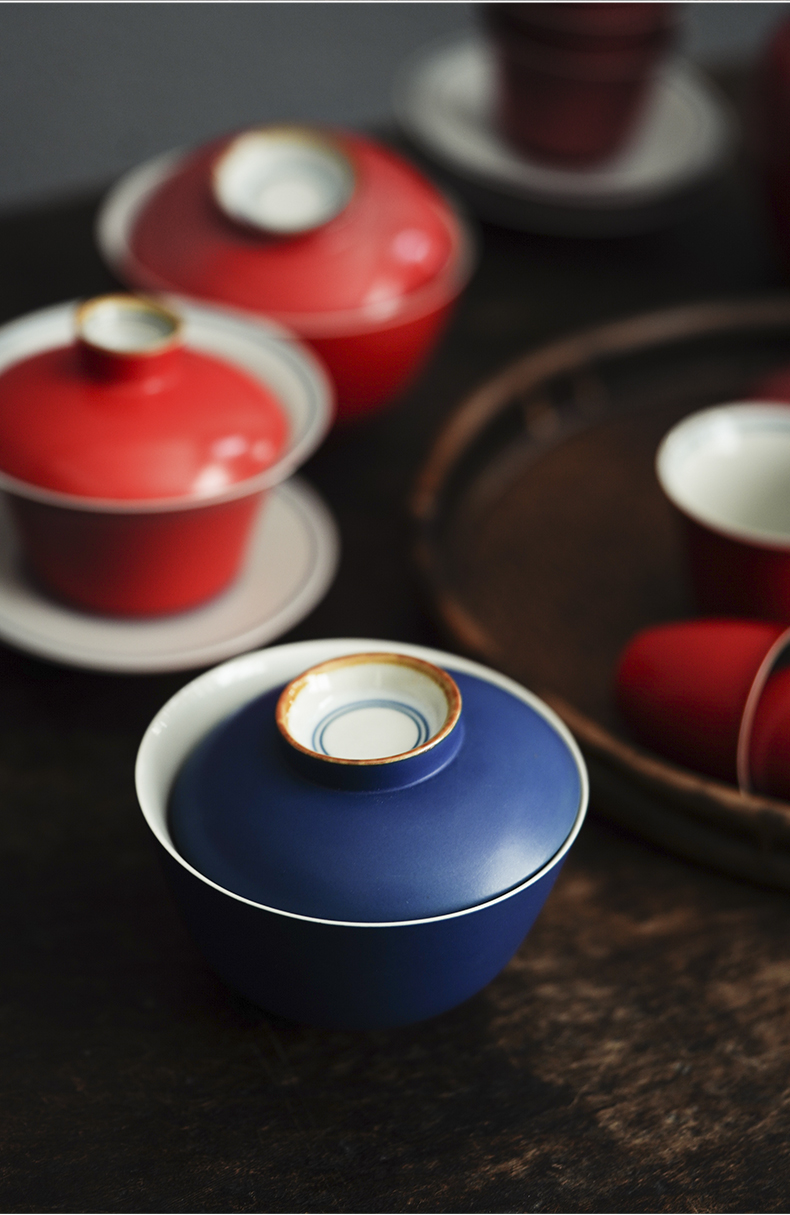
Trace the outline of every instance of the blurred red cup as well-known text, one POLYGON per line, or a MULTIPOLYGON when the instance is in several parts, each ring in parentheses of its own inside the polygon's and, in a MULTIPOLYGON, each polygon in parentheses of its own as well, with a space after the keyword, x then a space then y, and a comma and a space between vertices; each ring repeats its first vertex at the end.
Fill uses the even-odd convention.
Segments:
POLYGON ((382 144, 348 131, 330 131, 304 126, 273 126, 254 129, 208 144, 187 155, 134 170, 109 194, 100 216, 97 235, 103 253, 121 279, 142 290, 176 292, 275 320, 295 333, 319 354, 335 385, 339 420, 358 419, 385 406, 410 383, 424 365, 473 269, 474 253, 468 227, 449 201, 414 167, 382 144))
POLYGON ((617 669, 615 687, 618 706, 634 737, 643 745, 682 766, 750 790, 790 800, 790 667, 785 665, 790 633, 782 624, 732 619, 701 619, 656 626, 640 632, 625 647, 617 669))
POLYGON ((661 487, 680 515, 687 545, 692 582, 698 607, 704 613, 790 622, 790 452, 790 405, 748 402, 722 405, 690 415, 673 428, 663 440, 657 453, 656 470, 661 487))
POLYGON ((497 54, 498 76, 496 122, 503 135, 521 152, 555 163, 582 167, 612 156, 624 143, 637 120, 648 95, 655 68, 671 43, 674 21, 671 4, 497 4, 481 6, 482 17, 497 54))

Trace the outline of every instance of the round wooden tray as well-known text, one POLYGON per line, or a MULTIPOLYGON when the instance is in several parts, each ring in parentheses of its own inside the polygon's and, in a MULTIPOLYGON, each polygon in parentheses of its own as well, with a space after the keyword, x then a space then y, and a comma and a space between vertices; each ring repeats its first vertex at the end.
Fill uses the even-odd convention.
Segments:
POLYGON ((462 648, 531 686, 559 712, 579 740, 590 770, 593 807, 615 821, 687 857, 764 884, 790 889, 790 804, 754 795, 677 767, 629 742, 612 702, 611 685, 616 660, 627 639, 642 626, 693 614, 676 522, 658 486, 652 464, 660 437, 683 415, 713 403, 746 398, 758 377, 790 360, 790 296, 689 306, 610 324, 552 344, 517 361, 462 402, 441 431, 418 480, 412 504, 419 531, 416 555, 444 624, 462 648))

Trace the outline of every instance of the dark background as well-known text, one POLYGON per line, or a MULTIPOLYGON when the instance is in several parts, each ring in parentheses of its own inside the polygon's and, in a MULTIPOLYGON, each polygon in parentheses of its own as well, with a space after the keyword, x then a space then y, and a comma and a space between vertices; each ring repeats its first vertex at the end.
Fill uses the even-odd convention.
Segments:
MULTIPOLYGON (((386 123, 390 113, 390 91, 395 72, 409 54, 431 40, 475 28, 473 4, 387 3, 24 4, 0 3, 0 209, 103 184, 142 159, 172 147, 198 142, 237 126, 279 119, 308 119, 363 125, 386 123)), ((704 62, 747 62, 782 12, 783 3, 679 4, 684 14, 683 50, 704 62)))

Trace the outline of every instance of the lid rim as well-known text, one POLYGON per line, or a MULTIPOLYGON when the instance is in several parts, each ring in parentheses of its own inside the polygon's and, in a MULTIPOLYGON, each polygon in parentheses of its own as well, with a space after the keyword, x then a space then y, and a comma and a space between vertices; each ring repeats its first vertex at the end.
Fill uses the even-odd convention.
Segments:
POLYGON ((247 129, 231 139, 213 161, 210 170, 211 189, 214 201, 226 218, 248 230, 274 235, 285 239, 318 230, 344 211, 349 204, 358 184, 358 175, 351 159, 336 141, 307 127, 296 124, 271 124, 247 129), (340 167, 345 189, 338 196, 336 208, 328 210, 316 221, 296 226, 285 226, 265 222, 252 216, 243 199, 240 207, 233 197, 233 183, 227 179, 232 176, 232 160, 242 152, 245 143, 251 148, 254 141, 264 142, 265 136, 273 143, 298 145, 322 152, 327 160, 331 160, 340 167))
POLYGON ((714 420, 715 416, 735 418, 739 415, 756 420, 755 410, 761 410, 766 418, 783 416, 787 424, 782 428, 786 433, 790 428, 790 402, 754 400, 740 400, 703 408, 684 417, 665 434, 657 449, 654 464, 657 480, 668 501, 679 513, 697 526, 711 532, 732 543, 778 552, 790 553, 790 528, 786 533, 774 532, 727 523, 689 504, 684 495, 679 491, 669 465, 679 445, 688 441, 695 431, 701 431, 714 420))

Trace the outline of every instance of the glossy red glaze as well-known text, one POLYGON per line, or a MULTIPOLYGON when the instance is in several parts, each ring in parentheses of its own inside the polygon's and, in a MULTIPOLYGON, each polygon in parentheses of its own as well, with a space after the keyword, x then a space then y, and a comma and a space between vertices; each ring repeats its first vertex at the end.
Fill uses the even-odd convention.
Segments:
POLYGON ((680 512, 687 541, 691 579, 697 604, 701 613, 738 616, 790 622, 790 548, 772 547, 728 537, 680 512))
POLYGON ((639 117, 650 87, 653 69, 669 43, 672 23, 669 5, 592 4, 530 5, 486 5, 483 12, 498 54, 497 124, 506 138, 525 154, 561 164, 590 165, 611 155, 621 147, 639 117))
MULTIPOLYGON (((736 784, 736 764, 739 729, 749 691, 763 659, 784 629, 784 625, 757 621, 704 619, 680 622, 644 630, 629 642, 622 654, 616 674, 616 698, 619 709, 635 738, 648 748, 686 767, 736 784)), ((752 736, 762 756, 770 731, 759 711, 752 736)), ((761 758, 760 776, 766 766, 761 758)))
POLYGON ((283 319, 298 315, 354 311, 373 303, 397 302, 432 280, 446 268, 455 244, 455 219, 441 195, 412 167, 380 145, 358 136, 338 135, 334 137, 357 171, 357 187, 348 205, 334 219, 309 232, 293 236, 270 236, 232 221, 222 213, 212 194, 212 168, 231 140, 218 140, 189 156, 159 189, 139 216, 132 237, 134 256, 159 279, 183 291, 283 319))
POLYGON ((450 317, 452 306, 452 301, 416 318, 372 331, 348 336, 335 336, 312 339, 311 345, 327 367, 335 384, 340 385, 343 395, 342 419, 349 421, 363 417, 392 399, 412 382, 423 367, 450 317))
POLYGON ((260 493, 184 511, 133 513, 126 514, 72 509, 9 495, 12 513, 24 548, 27 564, 41 584, 57 597, 94 612, 126 616, 150 616, 186 610, 216 595, 234 579, 243 558, 250 530, 264 495, 260 493))
POLYGON ((229 219, 221 210, 212 193, 212 169, 232 140, 218 140, 186 158, 155 192, 139 214, 130 239, 134 262, 131 272, 137 286, 177 291, 275 318, 309 342, 325 362, 336 387, 340 419, 370 412, 391 399, 424 363, 468 274, 469 248, 459 218, 437 190, 409 164, 378 143, 350 133, 328 133, 353 164, 357 184, 349 204, 333 219, 312 231, 292 236, 271 236, 229 219))
POLYGON ((288 437, 286 416, 275 395, 226 362, 182 347, 155 355, 122 355, 75 344, 26 358, 0 374, 0 468, 7 474, 34 486, 82 497, 121 500, 210 497, 264 471, 280 456, 288 437))
POLYGON ((758 791, 786 800, 790 800, 790 668, 785 667, 774 672, 763 690, 756 712, 752 731, 750 751, 750 765, 752 785, 758 791))

